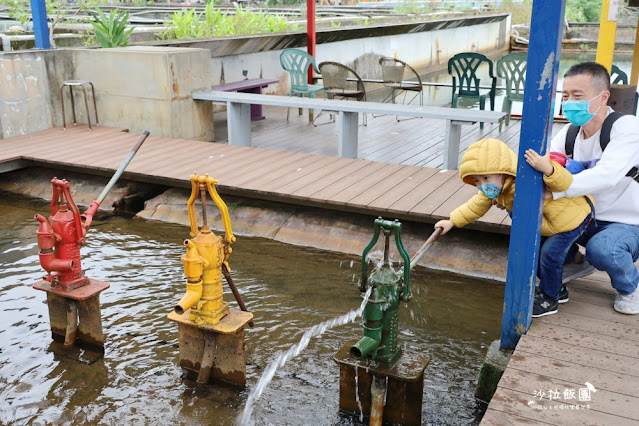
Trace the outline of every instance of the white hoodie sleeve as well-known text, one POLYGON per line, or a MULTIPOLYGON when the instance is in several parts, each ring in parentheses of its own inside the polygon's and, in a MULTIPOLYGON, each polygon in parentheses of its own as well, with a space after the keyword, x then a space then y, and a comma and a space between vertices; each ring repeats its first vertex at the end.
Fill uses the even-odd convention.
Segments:
MULTIPOLYGON (((597 164, 593 167, 575 175, 569 189, 562 193, 554 193, 552 198, 573 197, 581 196, 597 192, 604 191, 617 185, 630 169, 639 163, 639 119, 633 116, 624 116, 614 123, 611 130, 610 141, 597 164)), ((556 147, 555 143, 559 145, 558 139, 562 137, 561 141, 564 145, 559 152, 565 152, 565 135, 568 125, 552 140, 551 146, 556 147)))

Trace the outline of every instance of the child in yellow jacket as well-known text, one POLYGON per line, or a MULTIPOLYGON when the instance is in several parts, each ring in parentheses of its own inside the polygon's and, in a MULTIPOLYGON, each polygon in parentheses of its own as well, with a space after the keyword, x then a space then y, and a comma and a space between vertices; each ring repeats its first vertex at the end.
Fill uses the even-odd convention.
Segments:
MULTIPOLYGON (((568 302, 567 290, 561 288, 564 261, 570 248, 584 231, 590 222, 594 209, 593 200, 589 197, 545 199, 541 229, 542 239, 538 275, 540 279, 540 285, 535 297, 533 308, 533 318, 553 314, 558 311, 558 303, 568 302)), ((443 228, 442 235, 454 227, 460 228, 478 219, 488 212, 494 201, 502 205, 511 213, 513 208, 517 159, 516 154, 504 143, 495 139, 483 139, 471 145, 463 156, 459 170, 460 176, 464 182, 477 187, 480 191, 464 204, 455 209, 450 215, 450 219, 437 222, 434 227, 443 228)), ((527 162, 537 170, 544 173, 544 183, 551 192, 561 192, 568 188, 572 182, 572 174, 546 156, 542 157, 530 149, 525 155, 527 162)))

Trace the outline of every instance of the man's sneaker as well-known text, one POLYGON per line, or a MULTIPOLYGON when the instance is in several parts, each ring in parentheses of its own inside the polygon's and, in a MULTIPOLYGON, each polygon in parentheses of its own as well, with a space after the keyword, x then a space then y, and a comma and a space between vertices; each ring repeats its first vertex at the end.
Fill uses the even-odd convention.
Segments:
POLYGON ((569 300, 569 294, 568 289, 563 284, 559 291, 558 296, 558 303, 560 304, 567 303, 569 300))
POLYGON ((532 317, 535 318, 543 316, 550 315, 554 314, 558 312, 558 302, 553 300, 544 294, 539 292, 534 299, 533 310, 532 317))
POLYGON ((614 305, 614 309, 618 312, 625 314, 639 314, 639 287, 632 292, 632 293, 625 295, 618 293, 615 299, 614 305))

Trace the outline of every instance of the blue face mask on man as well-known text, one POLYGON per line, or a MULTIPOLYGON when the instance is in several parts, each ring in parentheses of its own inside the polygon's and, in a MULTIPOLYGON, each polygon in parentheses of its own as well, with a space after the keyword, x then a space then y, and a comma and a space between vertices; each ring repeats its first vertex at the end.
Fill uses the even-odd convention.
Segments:
POLYGON ((487 183, 489 184, 483 184, 478 187, 485 195, 491 199, 495 199, 499 196, 501 192, 501 188, 496 185, 497 184, 491 183, 487 183))
POLYGON ((570 123, 576 126, 583 126, 589 122, 597 113, 601 106, 593 113, 589 113, 590 102, 602 94, 603 92, 589 100, 580 100, 564 101, 562 104, 563 113, 570 123))

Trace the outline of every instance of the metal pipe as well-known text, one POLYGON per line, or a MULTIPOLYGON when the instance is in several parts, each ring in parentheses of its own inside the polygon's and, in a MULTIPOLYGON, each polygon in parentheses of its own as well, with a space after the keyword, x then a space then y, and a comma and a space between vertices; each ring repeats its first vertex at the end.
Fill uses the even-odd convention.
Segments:
MULTIPOLYGON (((235 284, 233 279, 225 264, 223 262, 222 267, 222 272, 226 279, 228 284, 234 295, 236 300, 242 311, 248 312, 248 311, 235 284)), ((248 323, 251 328, 255 325, 252 320, 248 323)))
POLYGON ((411 271, 413 268, 425 253, 430 246, 439 236, 443 230, 443 228, 436 228, 435 230, 427 240, 422 246, 416 253, 411 260, 410 266, 411 271))
POLYGON ((371 405, 369 426, 381 426, 383 422, 383 413, 386 390, 386 378, 375 375, 374 374, 370 389, 371 397, 371 405))
POLYGON ((208 227, 208 223, 206 207, 206 196, 205 187, 204 185, 200 185, 200 191, 201 205, 203 220, 203 227, 208 227))
POLYGON ((389 247, 390 233, 387 233, 385 229, 384 253, 384 264, 387 265, 389 264, 389 247))
MULTIPOLYGON (((378 349, 380 341, 370 337, 364 336, 354 345, 350 348, 349 353, 353 356, 359 359, 363 359, 367 357, 378 349)), ((379 327, 380 332, 381 334, 381 327, 379 327)))
POLYGON ((64 348, 67 349, 72 346, 75 342, 76 338, 78 325, 78 321, 77 302, 72 299, 67 299, 67 320, 66 331, 65 335, 64 348))
POLYGON ((96 200, 100 204, 104 199, 113 186, 121 176, 123 172, 135 155, 148 136, 150 135, 149 131, 144 131, 140 138, 134 147, 129 153, 123 162, 113 176, 109 182, 105 187, 96 200))

